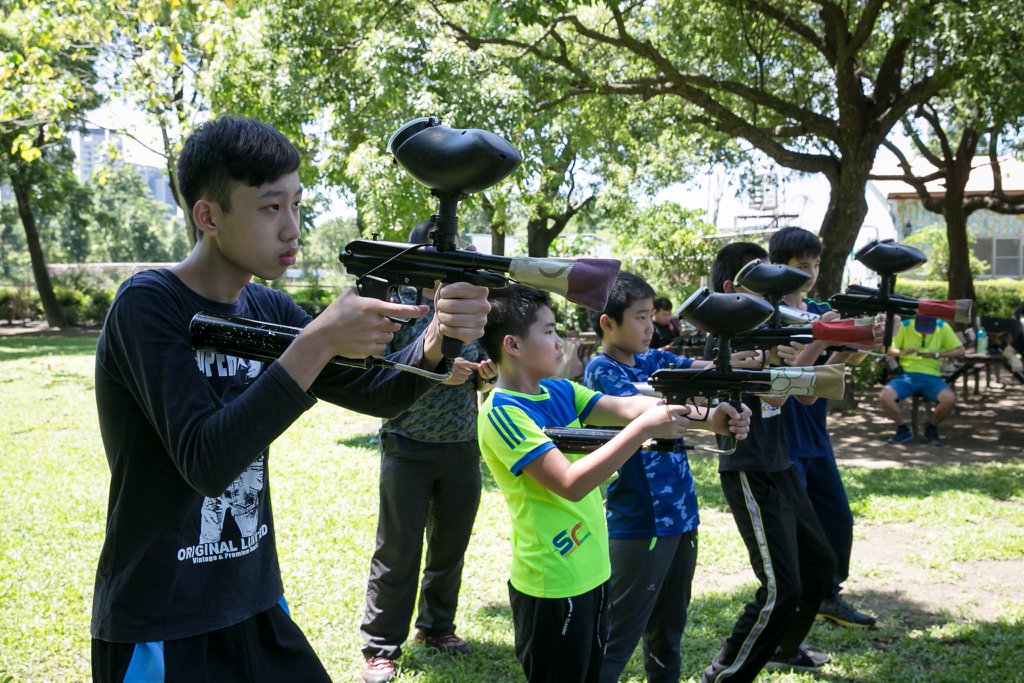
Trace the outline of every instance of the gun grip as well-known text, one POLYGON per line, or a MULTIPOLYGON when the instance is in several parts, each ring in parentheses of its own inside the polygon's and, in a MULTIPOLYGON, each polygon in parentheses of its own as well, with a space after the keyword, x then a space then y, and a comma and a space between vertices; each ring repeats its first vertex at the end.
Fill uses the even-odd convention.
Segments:
POLYGON ((445 358, 452 359, 458 357, 462 349, 463 343, 461 340, 452 337, 444 336, 442 339, 442 353, 445 358))

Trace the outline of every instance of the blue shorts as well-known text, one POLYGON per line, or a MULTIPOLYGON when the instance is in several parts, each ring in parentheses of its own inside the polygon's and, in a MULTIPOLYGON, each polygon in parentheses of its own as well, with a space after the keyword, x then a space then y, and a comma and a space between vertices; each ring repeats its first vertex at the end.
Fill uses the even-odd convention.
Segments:
POLYGON ((897 402, 913 395, 921 395, 933 402, 937 402, 938 395, 945 390, 950 390, 949 386, 941 377, 922 373, 906 372, 892 380, 887 386, 897 392, 897 402))

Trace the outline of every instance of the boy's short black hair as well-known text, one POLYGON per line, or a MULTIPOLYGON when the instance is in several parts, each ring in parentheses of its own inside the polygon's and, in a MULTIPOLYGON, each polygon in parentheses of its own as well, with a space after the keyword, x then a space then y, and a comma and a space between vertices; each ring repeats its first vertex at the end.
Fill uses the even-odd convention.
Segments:
POLYGON ((787 264, 792 258, 813 257, 819 257, 822 252, 822 244, 817 235, 805 229, 794 226, 790 226, 781 229, 770 238, 768 251, 770 263, 787 264))
POLYGON ((408 236, 408 242, 412 244, 431 244, 432 240, 429 233, 434 224, 430 221, 421 221, 412 228, 408 236))
POLYGON ((653 289, 643 278, 629 271, 620 271, 610 291, 606 305, 602 312, 588 310, 589 321, 599 339, 604 336, 599 323, 601 314, 607 315, 618 324, 622 324, 625 311, 637 300, 645 298, 654 298, 655 294, 653 289))
POLYGON ((190 213, 198 200, 204 195, 219 205, 225 212, 230 211, 230 195, 233 183, 244 183, 256 187, 296 171, 301 163, 299 153, 284 135, 272 126, 256 119, 243 117, 222 116, 198 126, 186 140, 177 162, 177 177, 180 190, 190 213))
POLYGON ((672 310, 672 304, 671 300, 667 297, 656 297, 653 302, 653 306, 655 311, 672 310))
POLYGON ((763 259, 767 258, 767 253, 761 246, 751 242, 734 242, 720 249, 712 265, 711 270, 712 287, 715 292, 724 292, 724 283, 735 278, 740 269, 750 261, 758 258, 763 259))
POLYGON ((501 357, 503 340, 507 334, 524 338, 528 336, 530 326, 537 320, 539 310, 543 307, 551 307, 550 296, 545 292, 525 285, 513 284, 504 288, 492 290, 489 296, 491 306, 481 343, 488 356, 498 362, 501 357))

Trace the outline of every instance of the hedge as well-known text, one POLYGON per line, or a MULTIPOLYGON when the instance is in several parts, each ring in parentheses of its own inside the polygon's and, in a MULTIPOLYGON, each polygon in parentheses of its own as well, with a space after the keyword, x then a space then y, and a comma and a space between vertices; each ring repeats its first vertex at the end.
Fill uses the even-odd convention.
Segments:
MULTIPOLYGON (((1015 308, 1024 302, 1024 280, 1005 278, 998 279, 979 279, 974 282, 976 301, 975 316, 1010 317, 1015 308)), ((917 298, 936 299, 946 299, 949 285, 945 281, 927 280, 897 279, 896 292, 917 298)))
MULTIPOLYGON (((55 286, 55 295, 71 325, 98 325, 102 323, 117 288, 79 283, 75 286, 70 284, 55 286)), ((975 280, 976 302, 975 314, 998 317, 1010 317, 1014 309, 1024 301, 1024 280, 1003 278, 975 280)), ((32 289, 0 286, 0 319, 12 323, 45 318, 36 290, 32 289)), ((284 288, 309 315, 316 316, 333 301, 338 292, 320 287, 291 287, 284 288)), ((947 283, 943 281, 899 279, 896 286, 896 292, 917 298, 946 299, 947 283)), ((565 311, 566 323, 575 324, 581 329, 589 329, 584 310, 577 306, 577 310, 565 311)))

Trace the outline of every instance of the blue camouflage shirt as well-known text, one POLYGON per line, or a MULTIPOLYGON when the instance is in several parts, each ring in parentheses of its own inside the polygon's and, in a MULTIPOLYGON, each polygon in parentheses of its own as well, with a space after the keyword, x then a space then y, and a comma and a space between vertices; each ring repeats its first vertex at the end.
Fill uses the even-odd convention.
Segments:
MULTIPOLYGON (((626 539, 633 538, 667 537, 691 531, 699 525, 697 496, 683 441, 678 440, 678 450, 669 452, 640 450, 619 469, 618 476, 608 487, 606 509, 610 538, 626 539)), ((669 352, 653 349, 634 356, 634 366, 627 366, 601 353, 594 356, 585 369, 583 381, 587 387, 613 396, 627 396, 639 393, 632 383, 647 381, 656 370, 669 367, 686 368, 692 364, 691 360, 669 352)))

